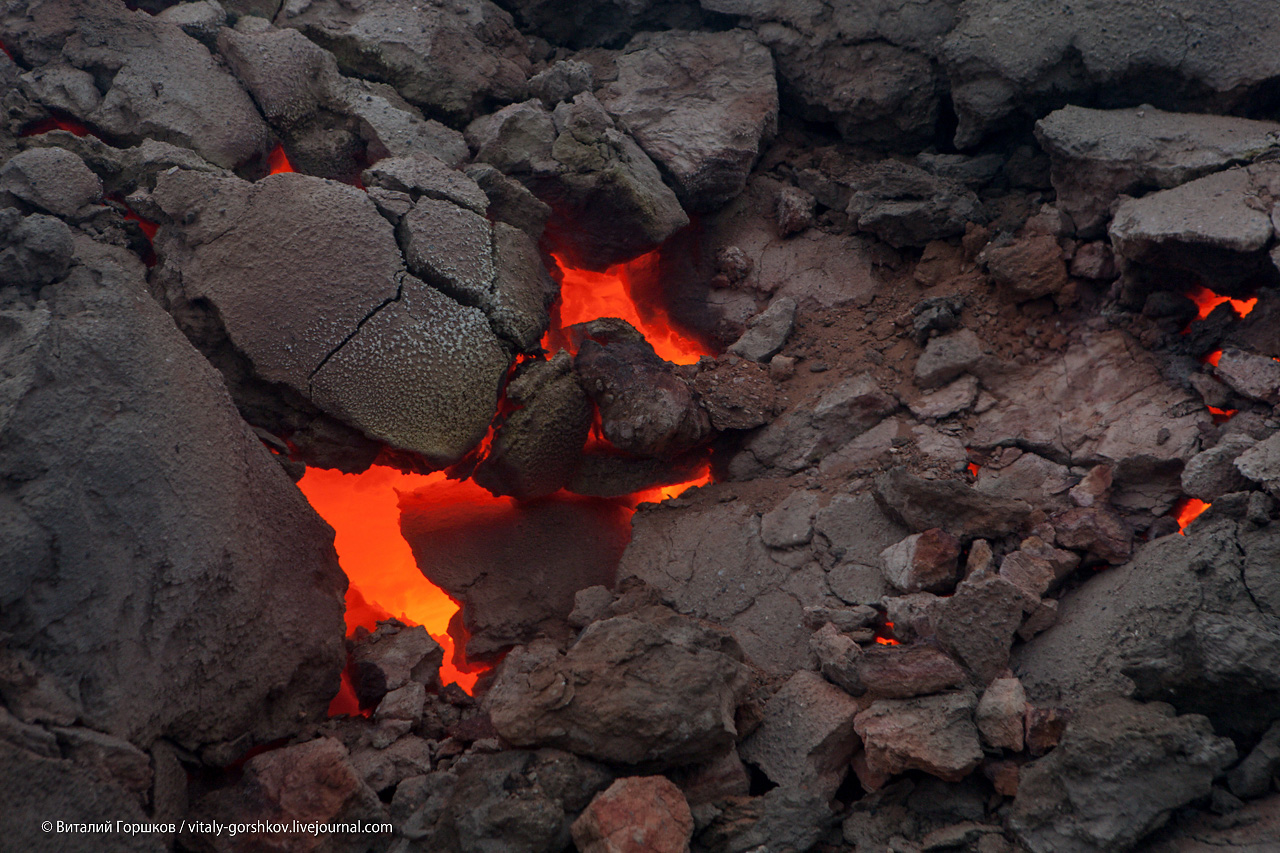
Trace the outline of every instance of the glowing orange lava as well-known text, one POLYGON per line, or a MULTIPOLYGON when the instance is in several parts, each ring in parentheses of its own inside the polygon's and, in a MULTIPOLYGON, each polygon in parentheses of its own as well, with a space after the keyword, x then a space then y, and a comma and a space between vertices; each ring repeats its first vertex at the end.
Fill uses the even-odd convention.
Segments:
POLYGON ((1202 286, 1196 286, 1186 295, 1196 303, 1199 310, 1198 319, 1204 320, 1218 305, 1228 301, 1238 316, 1245 317, 1252 311, 1258 301, 1257 297, 1244 300, 1233 299, 1225 296, 1221 296, 1202 286))
POLYGON ((296 171, 291 164, 282 146, 278 143, 268 156, 268 174, 292 173, 296 171))
POLYGON ((1214 423, 1220 424, 1228 421, 1239 411, 1235 409, 1223 409, 1211 406, 1206 406, 1213 419, 1214 423))
POLYGON ((23 130, 21 136, 26 137, 38 135, 56 130, 63 130, 69 132, 78 137, 84 137, 92 135, 88 127, 77 120, 65 117, 52 117, 35 122, 23 130))
POLYGON ((875 643, 890 646, 900 645, 900 642, 892 637, 894 629, 894 623, 887 621, 883 623, 883 628, 876 632, 875 643))
POLYGON ((1186 498, 1176 503, 1172 510, 1174 517, 1178 524, 1180 534, 1185 535, 1185 528, 1205 511, 1209 508, 1210 504, 1196 498, 1186 498))
POLYGON ((479 673, 460 671, 454 661, 454 642, 447 632, 449 622, 459 606, 420 572, 399 527, 399 493, 447 483, 444 473, 426 475, 408 474, 376 465, 360 475, 349 475, 333 470, 309 467, 298 485, 314 509, 333 527, 339 560, 350 581, 346 619, 349 634, 359 626, 373 631, 377 621, 392 615, 409 624, 422 625, 445 649, 445 661, 440 673, 444 683, 453 682, 470 692, 479 673))
POLYGON ((1202 362, 1215 367, 1218 366, 1222 354, 1222 350, 1216 350, 1203 357, 1202 362))
POLYGON ((972 476, 976 478, 979 474, 980 468, 977 464, 972 462, 967 464, 967 470, 972 476))
POLYGON ((567 335, 562 331, 565 327, 605 317, 615 317, 626 321, 639 330, 661 358, 676 364, 693 364, 702 356, 713 354, 705 345, 676 327, 665 310, 657 304, 637 304, 632 296, 637 280, 652 280, 658 275, 659 253, 654 251, 625 264, 617 265, 599 273, 569 267, 559 258, 555 259, 563 273, 558 327, 549 331, 543 341, 543 347, 553 352, 560 348, 572 349, 567 335))

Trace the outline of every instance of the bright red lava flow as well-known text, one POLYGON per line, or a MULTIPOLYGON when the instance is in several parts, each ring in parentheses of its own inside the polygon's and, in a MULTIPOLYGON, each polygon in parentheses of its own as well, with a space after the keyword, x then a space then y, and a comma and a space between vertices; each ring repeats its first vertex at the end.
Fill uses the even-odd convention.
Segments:
POLYGON ((1195 302, 1199 310, 1198 319, 1204 320, 1218 305, 1228 301, 1237 315, 1243 318, 1251 312, 1258 302, 1256 297, 1245 300, 1234 299, 1217 294, 1202 286, 1196 286, 1186 295, 1195 302))
POLYGON ((1239 411, 1235 409, 1223 409, 1211 406, 1206 406, 1213 419, 1214 423, 1219 424, 1226 423, 1239 411))
POLYGON ((1178 524, 1180 534, 1185 536, 1185 528, 1212 505, 1196 498, 1184 498, 1175 504, 1172 511, 1174 517, 1178 524))
MULTIPOLYGON (((424 576, 400 530, 401 496, 413 492, 415 502, 439 502, 467 511, 467 507, 514 503, 512 498, 496 497, 472 482, 449 480, 445 472, 411 474, 376 465, 364 473, 351 475, 332 470, 309 467, 298 485, 315 510, 334 528, 336 553, 349 579, 346 621, 349 636, 360 626, 373 631, 378 621, 393 616, 406 623, 423 626, 446 650, 440 678, 471 692, 484 667, 468 667, 457 652, 455 640, 447 630, 460 606, 424 576)), ((701 343, 673 328, 665 312, 657 308, 640 311, 630 298, 632 276, 656 272, 657 256, 655 252, 601 274, 565 268, 558 326, 548 333, 543 346, 549 349, 570 343, 561 327, 602 317, 618 317, 629 322, 644 334, 662 358, 687 365, 710 353, 701 343)), ((618 500, 631 510, 641 502, 660 502, 712 481, 708 464, 687 482, 641 490, 618 500)), ((330 706, 330 715, 371 712, 360 708, 345 672, 342 687, 330 706)), ((291 169, 279 146, 269 158, 273 174, 291 169)))
POLYGON ((565 329, 572 325, 606 317, 615 317, 626 321, 642 333, 660 357, 675 364, 691 364, 710 352, 700 341, 682 332, 674 325, 666 311, 660 305, 645 305, 642 310, 631 295, 638 280, 657 278, 660 253, 656 250, 624 264, 617 265, 599 273, 568 267, 559 257, 555 259, 563 274, 559 312, 559 326, 551 329, 543 339, 542 347, 554 353, 559 348, 573 349, 565 329))
POLYGON ((272 175, 283 173, 290 173, 296 171, 291 164, 281 144, 277 144, 268 156, 268 174, 272 175))
POLYGON ((57 130, 63 130, 69 132, 78 137, 85 137, 93 134, 86 125, 74 119, 55 116, 38 121, 25 128, 20 135, 24 137, 34 136, 57 130))
POLYGON ((1215 350, 1207 355, 1202 359, 1202 363, 1217 367, 1222 355, 1222 350, 1215 350))
POLYGON ((875 638, 875 643, 889 646, 900 645, 900 642, 892 637, 894 629, 894 622, 885 621, 882 630, 877 631, 875 638))

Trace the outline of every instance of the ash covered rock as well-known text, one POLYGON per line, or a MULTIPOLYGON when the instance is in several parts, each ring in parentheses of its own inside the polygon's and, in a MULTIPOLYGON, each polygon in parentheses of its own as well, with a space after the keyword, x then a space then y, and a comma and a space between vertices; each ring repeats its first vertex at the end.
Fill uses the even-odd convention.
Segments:
POLYGON ((0 170, 0 190, 8 193, 38 210, 64 218, 73 218, 87 206, 100 202, 102 198, 102 183, 80 158, 70 152, 57 148, 26 150, 9 159, 0 170))
POLYGON ((1045 6, 1030 0, 980 0, 966 3, 955 27, 944 37, 941 52, 959 122, 954 142, 965 149, 1002 127, 1042 114, 1068 100, 1095 100, 1122 105, 1146 101, 1163 108, 1226 112, 1238 110, 1280 76, 1280 36, 1270 29, 1257 29, 1246 23, 1256 14, 1266 14, 1262 0, 1234 0, 1210 8, 1185 0, 1157 7, 1139 2, 1104 3, 1085 7, 1045 6))
POLYGON ((969 222, 980 222, 985 219, 977 196, 963 185, 937 176, 911 165, 892 160, 885 160, 862 171, 854 180, 854 190, 846 211, 852 223, 860 230, 867 231, 894 247, 916 246, 923 247, 932 241, 962 236, 969 222))
POLYGON ((304 4, 287 4, 278 18, 280 25, 296 28, 313 41, 332 52, 345 72, 392 84, 405 99, 452 122, 467 122, 487 106, 517 101, 526 95, 530 64, 526 44, 513 25, 510 15, 487 0, 471 0, 455 6, 432 2, 415 3, 408 0, 391 0, 355 7, 333 0, 317 0, 304 4))
POLYGON ((664 184, 654 162, 613 120, 591 93, 581 93, 549 113, 537 100, 516 104, 476 120, 467 129, 467 138, 478 159, 522 181, 537 197, 551 207, 546 236, 554 250, 572 266, 597 270, 631 259, 658 246, 689 222, 673 191, 664 184))
POLYGON ((1105 111, 1067 105, 1036 123, 1036 137, 1052 159, 1052 178, 1057 197, 1055 204, 1070 216, 1080 236, 1099 236, 1111 214, 1111 205, 1122 195, 1136 195, 1152 189, 1168 189, 1232 166, 1247 163, 1268 150, 1280 146, 1280 124, 1225 116, 1165 112, 1149 106, 1105 111))
POLYGON ((1208 794, 1212 780, 1236 759, 1236 750, 1229 739, 1215 736, 1207 720, 1197 715, 1176 716, 1169 706, 1116 699, 1089 709, 1070 722, 1062 742, 1052 753, 1024 768, 1008 823, 1016 835, 1034 853, 1128 850, 1167 821, 1174 810, 1208 794))
POLYGON ((56 130, 23 138, 22 143, 28 150, 45 148, 64 149, 78 156, 101 181, 101 193, 127 196, 137 189, 153 189, 159 175, 175 167, 183 170, 203 172, 230 178, 230 172, 205 160, 193 151, 164 142, 148 139, 132 147, 116 148, 92 136, 79 137, 67 131, 56 130))
POLYGON ((563 655, 545 641, 513 650, 504 660, 485 702, 498 733, 517 746, 540 745, 556 746, 586 757, 619 763, 671 767, 709 759, 723 752, 737 737, 733 714, 748 685, 740 648, 727 631, 662 607, 650 607, 589 625, 563 655))
POLYGON ((583 341, 574 360, 574 369, 584 390, 598 406, 604 436, 616 448, 643 456, 654 457, 672 456, 691 449, 710 435, 710 420, 689 384, 674 370, 674 366, 658 357, 651 346, 630 327, 620 332, 585 330, 593 336, 583 341))
POLYGON ((699 371, 691 383, 699 397, 700 403, 708 413, 713 428, 720 431, 750 429, 768 423, 777 411, 777 390, 765 367, 750 362, 729 359, 709 366, 700 361, 699 371))
POLYGON ((517 408, 496 431, 490 451, 474 474, 475 481, 497 495, 509 495, 524 500, 549 495, 570 483, 578 469, 582 450, 591 426, 593 410, 574 373, 572 358, 562 349, 552 360, 534 362, 524 368, 507 386, 506 399, 517 408))
POLYGON ((616 78, 596 92, 601 104, 627 127, 634 139, 668 177, 686 209, 698 211, 715 210, 742 191, 763 145, 770 141, 777 128, 778 97, 771 52, 745 30, 712 33, 645 33, 633 39, 615 60, 616 78))
POLYGON ((1280 194, 1280 164, 1264 163, 1212 174, 1183 185, 1120 204, 1108 231, 1117 253, 1132 263, 1172 273, 1195 276, 1225 295, 1248 295, 1260 284, 1275 284, 1278 272, 1267 251, 1275 235, 1269 211, 1258 197, 1273 198, 1280 194))
POLYGON ((767 308, 747 321, 747 329, 739 339, 729 346, 728 352, 756 362, 767 362, 782 349, 794 329, 797 306, 795 299, 782 295, 771 302, 767 308))
POLYGON ((240 166, 266 155, 271 134, 246 92, 201 44, 175 25, 105 0, 73 0, 56 4, 22 2, 7 8, 2 22, 6 45, 35 68, 65 67, 91 83, 84 98, 65 99, 56 106, 112 138, 135 145, 148 137, 193 149, 208 161, 228 169, 240 166), (94 80, 105 83, 103 91, 95 88, 94 80))
POLYGON ((430 492, 418 497, 405 495, 401 513, 401 529, 423 574, 463 605, 459 618, 468 635, 465 650, 469 659, 490 660, 509 646, 543 636, 565 639, 573 635, 567 623, 578 590, 593 586, 612 586, 620 557, 627 542, 628 511, 616 503, 587 498, 551 498, 517 505, 514 501, 493 502, 478 486, 463 484, 433 503, 430 492))
POLYGON ((1141 699, 1171 702, 1180 712, 1206 714, 1219 732, 1246 737, 1260 735, 1274 719, 1279 682, 1275 676, 1275 662, 1280 653, 1280 624, 1275 615, 1276 584, 1270 580, 1276 555, 1276 526, 1221 519, 1199 523, 1184 536, 1166 536, 1141 547, 1132 561, 1104 572, 1061 599, 1057 624, 1018 650, 1014 664, 1032 701, 1080 709, 1101 695, 1132 694, 1141 699))
POLYGON ((375 707, 389 694, 404 687, 412 682, 426 686, 439 687, 438 671, 443 659, 443 650, 421 626, 407 626, 393 618, 379 623, 375 631, 357 637, 351 652, 352 685, 362 706, 375 707))
POLYGON ((0 209, 0 279, 7 284, 34 290, 63 278, 70 269, 75 251, 72 232, 61 220, 41 214, 22 216, 15 208, 0 209))
POLYGON ((301 720, 320 718, 337 686, 342 661, 342 577, 327 529, 236 413, 216 372, 192 349, 146 291, 142 264, 131 254, 78 237, 71 272, 34 307, 11 301, 4 306, 6 382, 0 420, 0 467, 8 473, 0 498, 5 507, 0 562, 13 568, 0 587, 0 628, 8 637, 1 693, 19 718, 67 723, 74 720, 145 747, 162 736, 192 750, 230 740, 248 745, 291 734, 301 720))
POLYGON ((486 431, 510 359, 481 310, 462 306, 405 273, 392 228, 363 193, 344 185, 296 174, 276 175, 253 184, 234 179, 180 172, 162 176, 147 200, 167 222, 155 240, 161 263, 158 279, 176 316, 208 352, 218 340, 206 330, 211 312, 234 348, 251 362, 254 375, 263 381, 282 384, 374 439, 417 453, 440 467, 457 461, 486 431), (244 287, 246 271, 273 287, 244 287), (334 245, 345 247, 340 263, 333 255, 334 245), (276 226, 287 222, 291 228, 281 235, 276 226))

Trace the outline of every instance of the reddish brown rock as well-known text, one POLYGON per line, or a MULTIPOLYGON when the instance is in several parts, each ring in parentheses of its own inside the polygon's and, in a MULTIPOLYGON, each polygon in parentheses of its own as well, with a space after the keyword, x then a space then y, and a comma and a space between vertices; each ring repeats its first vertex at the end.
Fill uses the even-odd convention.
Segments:
POLYGON ((680 789, 663 776, 621 778, 593 799, 581 816, 574 822, 571 829, 573 840, 580 853, 686 853, 693 830, 693 819, 688 805, 680 789))
POLYGON ((1070 712, 1060 708, 1040 708, 1032 707, 1027 711, 1025 721, 1025 744, 1029 752, 1034 756, 1044 755, 1059 743, 1071 717, 1070 712))
POLYGON ((979 765, 982 758, 982 749, 972 715, 978 701, 971 692, 959 692, 907 700, 880 700, 856 717, 854 725, 865 746, 867 767, 873 774, 892 775, 912 769, 921 770, 949 781, 958 781, 979 765))
POLYGON ((1026 694, 1018 678, 1000 678, 993 681, 983 694, 976 711, 976 722, 984 741, 991 747, 1018 752, 1022 750, 1024 742, 1024 721, 1026 706, 1026 694))
POLYGON ((934 528, 911 536, 881 552, 882 567, 886 580, 899 590, 910 593, 925 591, 939 593, 948 591, 955 584, 961 544, 958 539, 940 528, 934 528))
POLYGON ((1052 521, 1058 544, 1066 548, 1086 551, 1089 559, 1118 565, 1128 560, 1132 552, 1133 533, 1120 517, 1111 510, 1101 506, 1070 509, 1053 517, 1052 521))
POLYGON ((1054 236, 1038 235, 1018 241, 1006 246, 986 249, 980 260, 984 261, 993 280, 1019 302, 1057 293, 1067 284, 1067 272, 1060 247, 1054 236))
POLYGON ((897 699, 904 699, 938 692, 961 684, 965 678, 964 670, 946 653, 930 645, 917 644, 913 645, 877 645, 867 648, 857 660, 858 678, 867 691, 877 697, 897 699))
POLYGON ((1018 786, 1020 775, 1020 765, 1014 761, 1005 759, 988 759, 983 762, 982 772, 991 783, 996 792, 1007 797, 1013 797, 1017 795, 1018 786))

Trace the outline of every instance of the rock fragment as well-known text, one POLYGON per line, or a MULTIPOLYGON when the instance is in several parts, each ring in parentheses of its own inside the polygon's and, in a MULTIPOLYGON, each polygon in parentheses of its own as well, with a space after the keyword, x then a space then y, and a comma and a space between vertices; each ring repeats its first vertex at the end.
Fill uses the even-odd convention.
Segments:
POLYGON ((663 776, 621 778, 595 797, 572 826, 574 844, 581 853, 685 853, 693 832, 694 820, 684 796, 676 786, 663 776))
POLYGON ((87 206, 102 201, 102 182, 74 153, 57 148, 27 150, 12 157, 0 169, 0 191, 7 192, 37 209, 64 218, 70 218, 87 206))
POLYGON ((931 339, 926 346, 924 352, 917 361, 915 372, 916 381, 922 388, 934 388, 944 385, 979 364, 983 356, 981 344, 976 334, 967 328, 931 339))
POLYGON ((967 691, 905 700, 880 699, 857 716, 853 724, 865 746, 867 766, 874 773, 890 776, 912 769, 929 773, 949 781, 958 781, 978 766, 983 756, 978 731, 973 722, 973 713, 977 703, 976 697, 967 691))
POLYGON ((1018 678, 998 678, 990 683, 982 695, 977 707, 975 719, 984 742, 991 747, 1018 752, 1022 752, 1024 741, 1024 721, 1026 710, 1026 694, 1018 678))
POLYGON ((766 309, 748 320, 748 328, 741 338, 729 347, 729 352, 757 362, 766 362, 781 350, 793 331, 797 307, 795 301, 789 297, 779 297, 771 302, 766 309))

